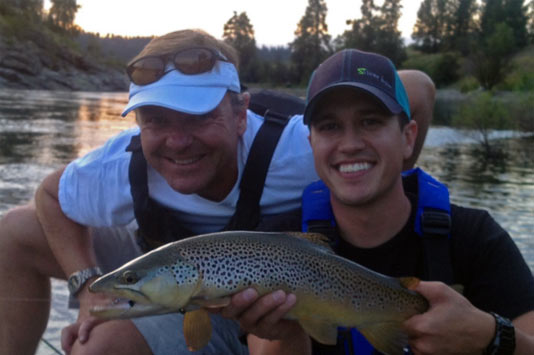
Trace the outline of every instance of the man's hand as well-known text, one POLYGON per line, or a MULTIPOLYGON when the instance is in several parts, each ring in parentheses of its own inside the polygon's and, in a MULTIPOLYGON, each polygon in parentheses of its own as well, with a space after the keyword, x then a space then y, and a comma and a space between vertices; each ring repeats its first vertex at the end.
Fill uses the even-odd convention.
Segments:
POLYGON ((61 336, 61 347, 68 355, 72 349, 74 343, 78 341, 82 344, 86 343, 89 339, 92 328, 105 321, 90 315, 89 310, 96 305, 102 305, 111 303, 112 301, 108 296, 101 294, 97 294, 89 293, 87 286, 90 282, 90 280, 78 295, 80 302, 80 307, 77 321, 62 329, 61 336))
POLYGON ((260 297, 254 289, 250 288, 235 294, 232 298, 230 304, 219 311, 223 317, 236 319, 242 328, 247 333, 252 334, 260 338, 272 340, 282 339, 290 337, 301 329, 297 322, 284 319, 283 318, 287 313, 296 303, 296 296, 293 294, 287 294, 283 291, 279 290, 260 297))
POLYGON ((409 338, 411 350, 416 354, 456 354, 481 353, 488 345, 493 337, 495 330, 495 321, 493 316, 476 308, 463 296, 451 288, 440 282, 422 282, 414 289, 425 297, 430 305, 429 310, 422 314, 414 316, 403 323, 409 338))

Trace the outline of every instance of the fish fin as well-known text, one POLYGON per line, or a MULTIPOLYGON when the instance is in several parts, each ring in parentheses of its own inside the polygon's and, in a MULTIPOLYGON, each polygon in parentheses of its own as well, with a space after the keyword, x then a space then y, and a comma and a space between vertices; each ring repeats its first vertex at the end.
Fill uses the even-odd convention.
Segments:
POLYGON ((388 322, 386 323, 379 323, 358 329, 363 336, 378 350, 383 353, 390 355, 400 355, 404 354, 404 349, 408 344, 408 337, 400 328, 400 324, 395 322, 388 322))
POLYGON ((211 337, 212 329, 210 318, 208 312, 203 309, 187 312, 186 311, 183 321, 183 330, 184 336, 187 346, 190 351, 196 351, 201 349, 209 343, 211 337))
POLYGON ((419 285, 420 281, 420 279, 415 277, 400 277, 399 280, 402 286, 410 290, 415 290, 415 288, 419 285))
POLYGON ((299 320, 299 323, 306 333, 308 334, 317 341, 323 344, 331 345, 335 345, 337 342, 337 326, 329 324, 323 322, 315 321, 307 319, 308 320, 299 320))
POLYGON ((224 307, 229 305, 231 301, 231 297, 222 297, 220 298, 211 299, 207 300, 202 298, 191 298, 190 302, 201 307, 206 308, 215 308, 224 307))
POLYGON ((331 247, 329 243, 330 241, 328 237, 326 235, 318 233, 314 233, 294 232, 286 232, 284 233, 291 236, 309 241, 315 244, 326 248, 330 250, 331 250, 331 247))

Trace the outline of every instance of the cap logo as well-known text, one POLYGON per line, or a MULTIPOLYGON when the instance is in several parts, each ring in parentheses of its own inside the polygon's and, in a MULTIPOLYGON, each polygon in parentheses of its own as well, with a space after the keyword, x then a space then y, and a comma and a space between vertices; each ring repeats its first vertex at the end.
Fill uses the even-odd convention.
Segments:
POLYGON ((394 88, 393 87, 383 76, 375 73, 363 67, 357 68, 358 75, 365 75, 374 79, 378 81, 389 88, 390 89, 394 88))

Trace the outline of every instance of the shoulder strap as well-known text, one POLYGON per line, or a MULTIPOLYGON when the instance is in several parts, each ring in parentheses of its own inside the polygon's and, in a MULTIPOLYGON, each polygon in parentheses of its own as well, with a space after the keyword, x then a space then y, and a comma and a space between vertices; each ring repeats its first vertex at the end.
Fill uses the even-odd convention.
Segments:
POLYGON ((266 110, 264 118, 264 122, 260 128, 251 146, 241 180, 240 185, 240 193, 235 212, 231 219, 224 230, 248 230, 252 229, 259 223, 260 217, 260 201, 263 191, 268 169, 275 149, 282 133, 289 120, 289 116, 285 115, 269 110, 266 110))
POLYGON ((325 235, 330 239, 330 243, 334 246, 336 239, 336 225, 335 218, 333 214, 330 202, 330 192, 328 188, 321 179, 307 186, 303 192, 302 199, 302 232, 319 233, 325 235))
MULTIPOLYGON (((148 193, 147 163, 144 157, 140 139, 140 135, 136 135, 131 138, 130 144, 127 146, 126 151, 130 151, 132 154, 129 166, 129 172, 128 170, 130 185, 130 189, 133 201, 134 215, 140 228, 143 228, 146 224, 145 215, 140 212, 143 211, 148 207, 149 200, 148 202, 149 191, 148 193)), ((144 250, 148 249, 148 246, 143 244, 141 238, 138 238, 138 242, 140 243, 140 247, 144 250)))
POLYGON ((130 143, 126 149, 126 151, 130 151, 132 154, 131 160, 129 166, 129 177, 131 193, 133 198, 135 219, 136 218, 139 224, 143 224, 143 216, 138 213, 148 206, 148 198, 147 167, 147 163, 143 155, 140 139, 140 135, 132 136, 130 143))
POLYGON ((422 237, 424 245, 425 257, 426 276, 428 280, 438 280, 451 285, 454 281, 450 253, 450 244, 451 216, 449 193, 447 187, 419 168, 415 168, 402 174, 406 177, 413 175, 417 176, 417 192, 418 198, 416 215, 415 220, 415 232, 422 237))

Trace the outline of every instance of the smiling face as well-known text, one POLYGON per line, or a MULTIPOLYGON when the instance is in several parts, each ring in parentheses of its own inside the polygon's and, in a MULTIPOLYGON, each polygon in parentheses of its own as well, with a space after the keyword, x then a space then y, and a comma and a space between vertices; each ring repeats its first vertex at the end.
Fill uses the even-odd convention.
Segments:
POLYGON ((398 117, 390 113, 373 97, 363 92, 348 88, 337 88, 324 95, 317 104, 312 117, 310 132, 310 142, 312 146, 317 173, 330 189, 333 204, 360 206, 372 204, 402 190, 401 175, 403 160, 411 155, 417 130, 416 124, 411 120, 401 131, 398 117))
POLYGON ((141 142, 146 160, 161 175, 174 190, 184 194, 197 194, 210 200, 219 201, 225 198, 235 184, 238 175, 237 150, 239 138, 244 132, 246 128, 246 109, 235 111, 228 93, 218 106, 212 111, 203 115, 192 115, 154 106, 143 106, 136 110, 137 120, 141 130, 141 142))

